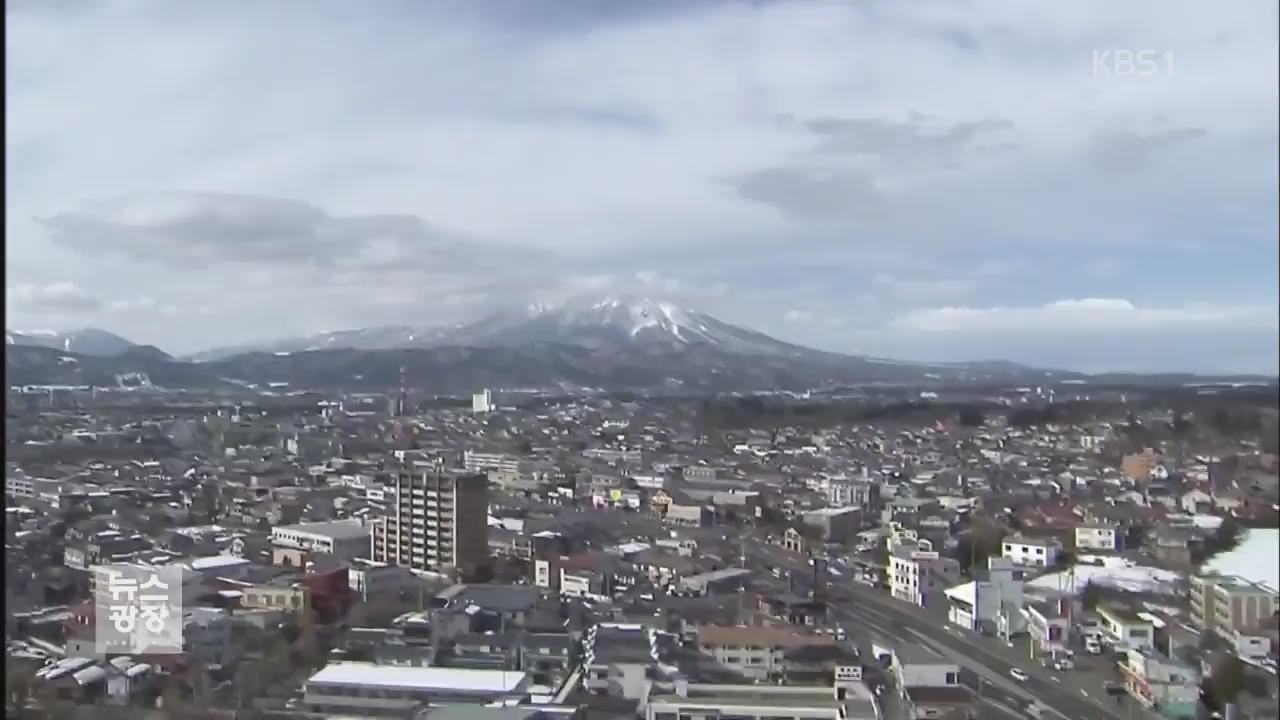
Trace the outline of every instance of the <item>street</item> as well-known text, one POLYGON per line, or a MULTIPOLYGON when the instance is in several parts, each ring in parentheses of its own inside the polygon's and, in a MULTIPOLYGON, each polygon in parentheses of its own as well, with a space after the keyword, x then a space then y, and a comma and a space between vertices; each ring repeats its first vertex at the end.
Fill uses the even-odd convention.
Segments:
MULTIPOLYGON (((928 646, 962 667, 961 682, 973 689, 983 710, 1025 718, 1025 708, 1034 701, 1065 718, 1113 718, 1117 720, 1145 720, 1156 717, 1127 697, 1118 702, 1104 693, 1102 676, 1097 672, 1052 671, 1031 660, 1024 648, 1011 648, 1001 640, 983 637, 947 623, 945 608, 921 608, 894 599, 882 590, 841 577, 829 578, 832 594, 831 619, 853 634, 861 649, 872 635, 893 642, 928 646), (1028 675, 1025 682, 1014 681, 1009 672, 1016 666, 1028 675)), ((807 558, 773 545, 755 542, 743 544, 751 566, 758 571, 761 566, 779 567, 802 572, 808 567, 807 558)), ((763 583, 774 590, 775 583, 770 577, 763 583)), ((886 711, 886 719, 896 717, 886 711)))

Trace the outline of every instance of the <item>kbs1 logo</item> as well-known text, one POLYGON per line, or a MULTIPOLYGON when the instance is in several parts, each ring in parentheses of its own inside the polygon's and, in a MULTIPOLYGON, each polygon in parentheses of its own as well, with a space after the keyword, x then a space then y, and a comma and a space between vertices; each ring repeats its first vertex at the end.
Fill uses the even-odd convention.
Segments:
POLYGON ((1152 77, 1161 76, 1172 77, 1174 73, 1174 55, 1172 51, 1112 49, 1102 50, 1094 49, 1092 57, 1093 77, 1152 77))

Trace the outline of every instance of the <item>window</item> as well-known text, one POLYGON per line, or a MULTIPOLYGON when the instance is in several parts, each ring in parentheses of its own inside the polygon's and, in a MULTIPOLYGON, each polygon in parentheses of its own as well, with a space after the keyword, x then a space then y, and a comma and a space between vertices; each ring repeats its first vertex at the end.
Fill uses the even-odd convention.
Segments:
POLYGON ((1045 554, 1044 548, 1037 547, 1039 548, 1036 548, 1036 554, 1039 555, 1044 555, 1044 552, 1045 554))
POLYGON ((958 673, 950 672, 945 673, 945 685, 953 685, 957 684, 958 680, 958 673))

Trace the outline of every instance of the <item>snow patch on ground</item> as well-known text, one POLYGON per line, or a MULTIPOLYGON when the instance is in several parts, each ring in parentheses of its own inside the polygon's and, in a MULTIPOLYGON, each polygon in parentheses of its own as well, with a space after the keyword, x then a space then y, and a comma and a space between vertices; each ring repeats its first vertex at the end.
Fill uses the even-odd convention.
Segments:
POLYGON ((1073 573, 1066 571, 1050 573, 1027 582, 1028 588, 1042 592, 1078 594, 1090 582, 1136 593, 1172 593, 1177 591, 1176 585, 1182 577, 1180 573, 1144 566, 1119 566, 1103 567, 1088 565, 1076 565, 1073 573))
POLYGON ((1235 550, 1217 555, 1206 565, 1205 569, 1225 574, 1238 576, 1251 581, 1264 584, 1273 589, 1280 589, 1280 529, 1249 529, 1235 550))

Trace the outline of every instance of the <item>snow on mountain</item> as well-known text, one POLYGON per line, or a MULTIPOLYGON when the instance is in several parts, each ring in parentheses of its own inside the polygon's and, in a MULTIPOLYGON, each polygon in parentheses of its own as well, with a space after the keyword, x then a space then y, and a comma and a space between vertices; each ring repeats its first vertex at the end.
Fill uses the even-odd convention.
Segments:
POLYGON ((640 346, 653 349, 703 347, 739 354, 792 355, 809 351, 721 321, 709 315, 668 302, 633 296, 579 297, 562 303, 537 303, 501 310, 478 320, 449 327, 421 328, 390 326, 320 333, 280 341, 215 349, 194 355, 190 359, 200 361, 216 360, 248 352, 298 352, 345 349, 374 350, 447 347, 513 347, 531 344, 560 344, 603 350, 640 346))
POLYGON ((138 348, 138 345, 115 334, 95 328, 87 328, 66 332, 48 330, 36 330, 32 331, 6 330, 6 344, 31 346, 51 348, 84 355, 115 356, 138 348))

